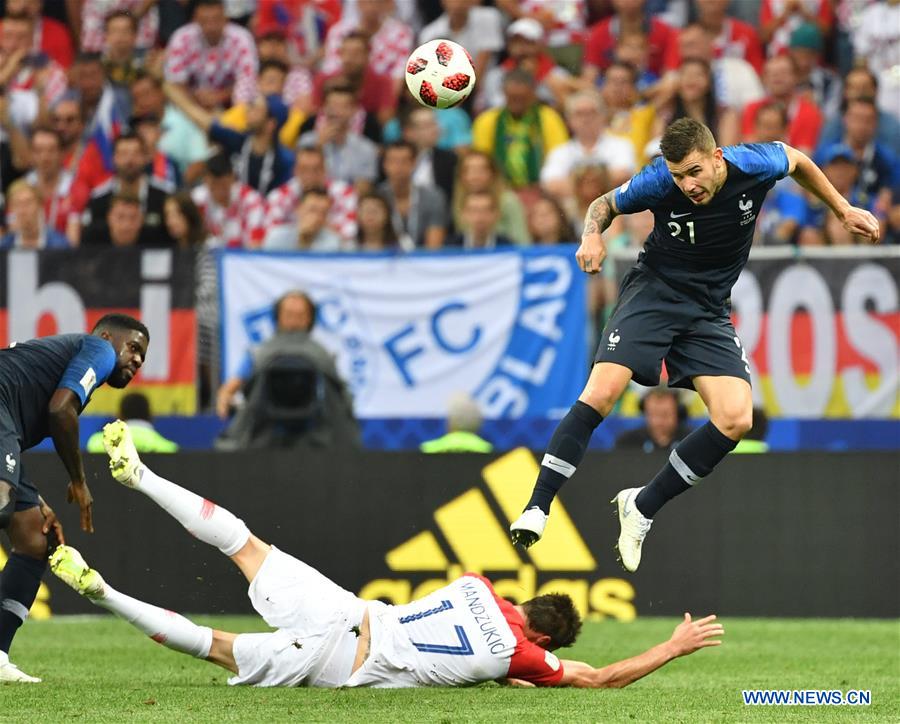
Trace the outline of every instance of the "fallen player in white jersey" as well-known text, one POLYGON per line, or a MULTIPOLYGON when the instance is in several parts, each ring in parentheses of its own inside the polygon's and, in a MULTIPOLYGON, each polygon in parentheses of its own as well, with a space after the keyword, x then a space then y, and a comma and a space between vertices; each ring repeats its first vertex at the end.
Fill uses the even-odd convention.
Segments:
POLYGON ((542 595, 516 606, 497 596, 487 578, 468 573, 422 599, 398 607, 358 598, 301 561, 259 540, 234 514, 156 475, 140 462, 126 424, 118 420, 104 427, 103 438, 114 479, 147 495, 183 525, 194 536, 226 553, 250 582, 249 596, 255 609, 275 631, 266 633, 236 634, 198 626, 182 616, 118 593, 69 546, 59 546, 51 558, 51 569, 62 580, 97 605, 120 616, 164 646, 214 663, 234 673, 228 683, 262 686, 375 687, 462 686, 493 680, 527 686, 624 687, 678 657, 721 643, 722 627, 712 615, 694 622, 688 613, 669 639, 638 656, 600 668, 582 662, 558 659, 551 650, 573 644, 582 623, 568 595, 542 595))

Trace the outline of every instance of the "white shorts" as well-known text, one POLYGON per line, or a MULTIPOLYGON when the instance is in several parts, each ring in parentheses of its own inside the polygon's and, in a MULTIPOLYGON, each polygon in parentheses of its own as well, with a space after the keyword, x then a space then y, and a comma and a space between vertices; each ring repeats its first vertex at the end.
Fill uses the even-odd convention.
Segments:
POLYGON ((342 588, 305 563, 273 547, 249 587, 248 594, 255 609, 269 625, 279 630, 273 632, 237 635, 233 650, 239 673, 228 681, 230 685, 339 687, 350 677, 359 637, 353 629, 361 623, 366 609, 366 602, 342 588))

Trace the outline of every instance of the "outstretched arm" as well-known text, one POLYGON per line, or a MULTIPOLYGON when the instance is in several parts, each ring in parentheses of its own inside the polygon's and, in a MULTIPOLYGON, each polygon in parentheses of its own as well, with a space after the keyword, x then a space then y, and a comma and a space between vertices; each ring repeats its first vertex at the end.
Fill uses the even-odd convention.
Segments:
POLYGON ((852 206, 834 187, 822 171, 806 154, 785 144, 785 150, 789 164, 789 174, 804 188, 812 193, 829 207, 848 232, 861 236, 872 243, 878 243, 880 236, 880 228, 877 219, 868 211, 852 206))
POLYGON ((677 626, 669 640, 653 647, 640 655, 600 668, 595 668, 583 662, 566 660, 562 662, 564 674, 558 685, 586 688, 623 688, 661 667, 673 659, 690 654, 702 648, 721 645, 721 640, 716 638, 724 634, 723 625, 715 622, 716 616, 711 615, 693 622, 689 613, 685 613, 684 620, 677 626))
POLYGON ((48 411, 49 430, 56 450, 66 469, 70 479, 67 496, 69 502, 77 502, 80 508, 82 529, 88 532, 93 532, 92 517, 92 497, 85 480, 85 475, 79 441, 79 415, 81 403, 77 395, 71 389, 61 388, 55 391, 50 401, 48 411))
POLYGON ((592 274, 598 273, 606 256, 605 244, 602 238, 602 234, 609 226, 612 220, 618 213, 615 203, 615 188, 593 201, 587 210, 581 244, 576 254, 576 258, 581 269, 587 273, 592 274))
POLYGON ((168 99, 176 106, 196 125, 204 132, 208 132, 214 120, 214 116, 194 100, 184 86, 166 81, 163 84, 163 90, 168 99))

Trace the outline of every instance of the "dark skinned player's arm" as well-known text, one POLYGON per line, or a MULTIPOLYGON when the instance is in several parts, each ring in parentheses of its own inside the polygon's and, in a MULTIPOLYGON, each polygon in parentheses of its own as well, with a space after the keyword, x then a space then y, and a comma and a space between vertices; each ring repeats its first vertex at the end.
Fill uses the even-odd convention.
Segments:
POLYGON ((79 428, 79 416, 81 404, 77 395, 69 389, 62 388, 56 390, 51 398, 48 408, 49 429, 55 448, 67 471, 71 482, 84 483, 85 477, 82 457, 80 451, 79 428))

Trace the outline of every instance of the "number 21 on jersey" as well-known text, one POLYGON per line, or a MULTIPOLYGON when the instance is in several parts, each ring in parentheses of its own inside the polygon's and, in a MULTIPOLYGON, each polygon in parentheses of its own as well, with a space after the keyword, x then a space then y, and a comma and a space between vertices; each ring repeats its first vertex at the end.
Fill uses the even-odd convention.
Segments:
MULTIPOLYGON (((672 236, 684 241, 681 236, 681 224, 674 221, 669 221, 667 224, 672 236)), ((685 225, 688 231, 690 241, 688 242, 691 244, 695 244, 694 221, 686 221, 685 225)))

